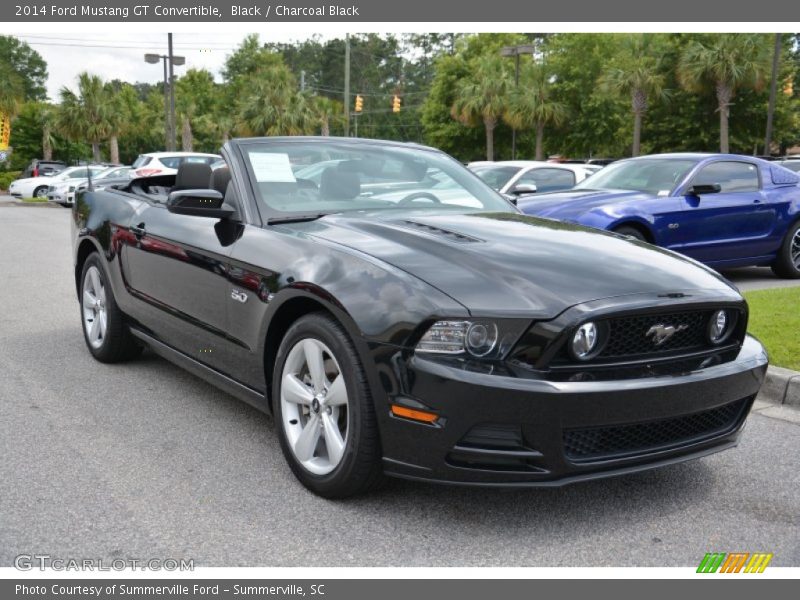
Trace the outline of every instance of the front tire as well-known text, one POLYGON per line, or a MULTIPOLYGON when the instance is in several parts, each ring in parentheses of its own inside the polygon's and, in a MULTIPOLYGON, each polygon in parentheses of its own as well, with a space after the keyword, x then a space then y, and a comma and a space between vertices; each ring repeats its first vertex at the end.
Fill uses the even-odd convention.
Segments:
POLYGON ((626 226, 622 226, 613 230, 616 234, 632 237, 638 240, 642 241, 647 242, 647 240, 643 233, 638 229, 634 227, 626 226))
POLYGON ((34 190, 33 197, 39 199, 43 198, 47 198, 48 186, 39 186, 34 190))
POLYGON ((796 279, 800 278, 800 220, 791 227, 785 236, 777 255, 776 259, 771 266, 774 273, 779 277, 789 279, 796 279))
POLYGON ((281 343, 275 362, 273 381, 273 407, 282 450, 295 476, 311 491, 326 498, 342 498, 362 493, 376 487, 382 478, 379 437, 373 404, 363 367, 350 338, 342 326, 325 313, 312 313, 298 320, 290 327, 281 343))
POLYGON ((108 283, 101 259, 97 253, 91 253, 83 265, 79 299, 83 333, 87 347, 96 360, 106 363, 114 363, 132 358, 141 353, 142 348, 132 336, 124 320, 124 316, 117 306, 111 287, 108 283))

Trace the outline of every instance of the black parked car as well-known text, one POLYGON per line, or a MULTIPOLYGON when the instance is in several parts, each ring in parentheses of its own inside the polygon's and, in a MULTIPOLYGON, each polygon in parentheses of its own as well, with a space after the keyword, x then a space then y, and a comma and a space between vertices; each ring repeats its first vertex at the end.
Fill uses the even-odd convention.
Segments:
POLYGON ((19 178, 21 179, 37 177, 58 173, 66 168, 66 163, 59 161, 33 159, 26 167, 21 174, 19 178))
POLYGON ((439 482, 510 486, 551 485, 637 471, 699 457, 736 445, 768 362, 761 344, 746 335, 747 304, 721 276, 687 258, 620 235, 524 215, 450 157, 424 146, 365 140, 299 137, 231 140, 221 151, 229 167, 213 171, 205 164, 184 163, 176 175, 133 179, 127 186, 80 193, 73 211, 74 271, 86 344, 98 361, 112 362, 137 356, 142 345, 275 416, 283 452, 296 476, 317 494, 339 498, 370 489, 384 474, 439 482), (317 182, 295 175, 322 160, 329 162, 317 182))

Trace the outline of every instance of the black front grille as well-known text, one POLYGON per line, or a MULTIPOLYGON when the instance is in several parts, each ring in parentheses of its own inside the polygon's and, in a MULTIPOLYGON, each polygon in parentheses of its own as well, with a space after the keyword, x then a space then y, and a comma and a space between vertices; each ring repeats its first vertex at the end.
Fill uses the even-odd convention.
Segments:
POLYGON ((677 351, 699 350, 710 345, 706 336, 706 330, 712 311, 690 311, 665 314, 636 315, 609 319, 609 338, 607 344, 597 358, 617 358, 665 353, 677 351), (653 332, 648 335, 652 328, 660 325, 676 328, 675 333, 663 343, 656 345, 653 332))
POLYGON ((600 427, 566 430, 563 434, 564 449, 566 457, 573 462, 580 462, 612 459, 677 446, 727 433, 737 426, 750 400, 746 398, 717 408, 673 418, 609 427, 600 427))

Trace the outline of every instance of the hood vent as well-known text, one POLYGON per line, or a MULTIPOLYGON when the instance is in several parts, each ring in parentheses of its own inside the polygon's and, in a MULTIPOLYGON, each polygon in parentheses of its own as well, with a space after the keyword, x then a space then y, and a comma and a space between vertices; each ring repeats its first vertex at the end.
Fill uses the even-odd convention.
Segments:
POLYGON ((404 227, 446 239, 458 243, 476 243, 484 240, 460 233, 448 230, 435 226, 408 220, 402 221, 404 227))

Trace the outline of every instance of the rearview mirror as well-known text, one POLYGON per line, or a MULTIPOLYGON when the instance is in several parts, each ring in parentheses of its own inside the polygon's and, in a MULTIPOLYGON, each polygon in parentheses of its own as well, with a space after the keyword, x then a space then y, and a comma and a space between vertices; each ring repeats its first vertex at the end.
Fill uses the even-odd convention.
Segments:
POLYGON ((516 195, 533 194, 538 191, 537 185, 528 183, 530 184, 520 184, 516 185, 509 191, 516 195))
POLYGON ((697 184, 689 187, 686 191, 686 196, 701 196, 701 195, 718 193, 722 190, 720 184, 697 184))
POLYGON ((174 191, 169 194, 167 202, 167 209, 172 213, 191 216, 197 216, 221 219, 226 219, 233 215, 235 211, 232 207, 224 206, 224 197, 219 191, 208 189, 191 189, 174 191))

